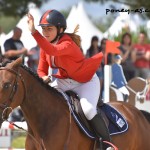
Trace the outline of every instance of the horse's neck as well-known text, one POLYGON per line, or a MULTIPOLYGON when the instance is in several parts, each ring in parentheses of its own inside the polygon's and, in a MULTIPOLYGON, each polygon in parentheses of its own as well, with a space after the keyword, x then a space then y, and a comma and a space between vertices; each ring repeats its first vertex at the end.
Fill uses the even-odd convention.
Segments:
POLYGON ((36 130, 42 130, 41 127, 47 123, 47 120, 54 122, 55 118, 57 118, 65 114, 66 108, 66 106, 63 101, 61 96, 56 92, 52 91, 43 86, 42 84, 38 82, 38 80, 33 78, 29 73, 28 75, 24 77, 25 82, 26 86, 26 97, 24 101, 21 105, 21 107, 24 113, 25 117, 31 128, 36 125, 36 130), (31 79, 31 80, 28 79, 32 78, 31 79))

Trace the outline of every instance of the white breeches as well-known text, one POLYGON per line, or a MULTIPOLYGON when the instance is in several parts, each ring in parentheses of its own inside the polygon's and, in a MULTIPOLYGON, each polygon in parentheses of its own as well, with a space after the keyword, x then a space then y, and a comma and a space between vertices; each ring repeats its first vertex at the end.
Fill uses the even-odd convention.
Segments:
POLYGON ((71 79, 59 79, 57 78, 52 84, 51 82, 51 86, 57 88, 59 90, 64 92, 68 90, 71 90, 75 92, 79 95, 80 99, 81 106, 85 115, 89 121, 90 120, 97 114, 97 108, 96 108, 100 93, 100 83, 99 79, 96 74, 95 74, 90 81, 89 81, 85 83, 80 83, 71 79))

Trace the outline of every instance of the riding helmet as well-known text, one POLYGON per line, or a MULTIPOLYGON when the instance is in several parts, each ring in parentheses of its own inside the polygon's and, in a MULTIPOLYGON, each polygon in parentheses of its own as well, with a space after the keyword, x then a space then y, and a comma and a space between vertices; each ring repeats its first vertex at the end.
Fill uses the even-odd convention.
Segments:
POLYGON ((55 10, 47 10, 42 16, 39 23, 39 26, 54 26, 58 28, 62 27, 65 31, 66 27, 66 19, 65 18, 59 11, 55 10))

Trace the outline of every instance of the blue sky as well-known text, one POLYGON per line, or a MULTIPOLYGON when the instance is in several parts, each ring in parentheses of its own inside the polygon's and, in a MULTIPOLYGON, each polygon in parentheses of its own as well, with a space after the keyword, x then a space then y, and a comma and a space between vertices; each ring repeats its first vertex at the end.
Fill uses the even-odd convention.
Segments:
MULTIPOLYGON (((105 16, 106 14, 106 9, 110 8, 110 5, 115 3, 109 2, 108 3, 103 5, 99 2, 95 3, 92 2, 88 3, 82 0, 50 0, 46 3, 42 5, 44 6, 41 7, 41 9, 43 12, 47 10, 48 9, 52 9, 63 10, 71 8, 72 6, 78 4, 78 2, 82 2, 80 1, 84 2, 84 6, 86 11, 88 14, 89 15, 95 18, 100 18, 98 17, 105 16)), ((119 9, 121 6, 120 4, 115 4, 115 7, 116 5, 119 9)))
MULTIPOLYGON (((84 7, 86 12, 92 19, 93 20, 99 20, 103 21, 103 22, 108 20, 108 16, 110 19, 110 17, 114 19, 118 16, 119 16, 119 12, 111 13, 110 12, 107 16, 106 13, 106 9, 112 9, 112 6, 115 6, 115 9, 120 9, 124 8, 124 9, 128 8, 128 7, 124 5, 119 3, 115 3, 110 1, 104 4, 99 3, 101 2, 93 3, 95 2, 90 2, 88 3, 83 0, 49 0, 47 3, 43 4, 42 8, 41 6, 41 11, 44 12, 49 9, 56 9, 60 11, 63 10, 72 9, 70 8, 74 5, 76 5, 80 2, 82 2, 84 3, 84 7)), ((132 17, 134 16, 134 18, 135 22, 139 25, 141 24, 145 24, 145 21, 139 17, 139 15, 133 15, 132 13, 132 17)))

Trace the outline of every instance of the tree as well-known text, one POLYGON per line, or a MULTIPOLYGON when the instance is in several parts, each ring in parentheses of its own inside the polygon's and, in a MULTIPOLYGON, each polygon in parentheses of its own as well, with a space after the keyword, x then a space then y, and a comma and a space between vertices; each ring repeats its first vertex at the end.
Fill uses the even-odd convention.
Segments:
MULTIPOLYGON (((111 1, 123 4, 130 6, 130 10, 133 10, 132 13, 140 13, 140 14, 148 17, 149 19, 150 17, 150 1, 146 0, 131 0, 133 1, 129 0, 86 0, 84 1, 91 2, 98 2, 105 3, 111 1)), ((114 6, 113 6, 114 8, 116 7, 114 6)))
POLYGON ((37 7, 39 7, 43 4, 41 3, 48 1, 46 0, 0 0, 0 14, 3 15, 7 16, 20 17, 24 16, 28 11, 28 4, 32 2, 36 4, 37 7))

